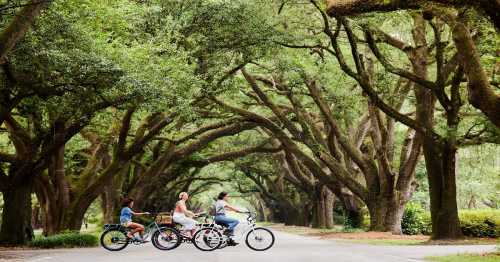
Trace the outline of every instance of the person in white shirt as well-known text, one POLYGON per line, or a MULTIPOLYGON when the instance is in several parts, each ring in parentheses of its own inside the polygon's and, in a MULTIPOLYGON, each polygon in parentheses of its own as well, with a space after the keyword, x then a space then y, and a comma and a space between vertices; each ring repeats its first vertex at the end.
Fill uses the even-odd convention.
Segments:
MULTIPOLYGON (((226 216, 226 210, 232 211, 240 213, 243 211, 230 205, 227 202, 229 198, 229 194, 226 192, 221 192, 218 196, 215 205, 215 221, 216 223, 225 225, 228 228, 227 233, 229 236, 233 236, 235 227, 239 224, 239 220, 226 216)), ((230 245, 237 245, 231 238, 230 245)))

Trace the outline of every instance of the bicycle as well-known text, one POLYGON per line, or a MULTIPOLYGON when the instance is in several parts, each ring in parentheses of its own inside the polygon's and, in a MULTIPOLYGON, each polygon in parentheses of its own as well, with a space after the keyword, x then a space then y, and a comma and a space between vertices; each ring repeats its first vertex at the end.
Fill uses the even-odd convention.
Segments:
POLYGON ((199 228, 195 233, 191 240, 196 248, 202 251, 213 251, 221 247, 224 243, 224 236, 220 233, 223 229, 222 226, 216 224, 214 218, 210 223, 208 219, 210 216, 204 214, 198 217, 204 217, 204 222, 197 225, 199 228))
MULTIPOLYGON (((145 231, 143 235, 143 239, 151 238, 151 242, 157 249, 164 250, 171 250, 177 248, 181 243, 182 238, 179 232, 174 227, 168 226, 172 219, 165 213, 153 213, 153 222, 145 227, 145 231)), ((119 251, 125 249, 130 243, 137 245, 144 244, 141 240, 134 238, 130 238, 126 235, 132 230, 120 224, 106 224, 104 227, 104 231, 101 235, 100 240, 101 246, 107 250, 112 251, 119 251)))
MULTIPOLYGON (((261 227, 256 227, 256 217, 255 213, 249 212, 243 212, 247 214, 247 228, 241 232, 241 237, 245 237, 245 242, 248 247, 253 250, 258 251, 263 251, 267 250, 273 246, 275 241, 275 236, 269 229, 261 227)), ((220 232, 218 233, 223 236, 215 248, 212 246, 214 249, 226 247, 229 241, 229 236, 220 233, 227 228, 224 224, 214 223, 221 227, 204 228, 207 230, 211 229, 211 230, 220 232)), ((200 237, 206 231, 200 230, 195 233, 194 238, 200 237)))

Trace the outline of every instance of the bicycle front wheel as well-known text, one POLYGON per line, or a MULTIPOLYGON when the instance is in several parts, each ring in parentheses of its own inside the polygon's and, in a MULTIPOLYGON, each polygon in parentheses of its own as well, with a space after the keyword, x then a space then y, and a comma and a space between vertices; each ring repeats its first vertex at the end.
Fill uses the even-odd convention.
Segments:
POLYGON ((217 230, 211 227, 207 227, 201 229, 197 231, 193 237, 192 241, 196 248, 203 251, 212 251, 218 249, 222 242, 222 234, 217 230))
POLYGON ((181 237, 179 233, 175 229, 168 227, 163 227, 158 230, 154 232, 151 238, 152 244, 158 249, 166 251, 167 250, 171 250, 177 248, 181 243, 181 237))
POLYGON ((269 229, 258 227, 250 231, 249 232, 246 237, 246 245, 253 250, 258 251, 263 251, 267 250, 272 247, 275 241, 275 236, 269 229))
POLYGON ((124 232, 120 230, 109 230, 104 232, 103 232, 100 239, 101 245, 101 246, 107 250, 112 251, 119 251, 125 248, 128 244, 128 239, 126 235, 126 232, 124 232))

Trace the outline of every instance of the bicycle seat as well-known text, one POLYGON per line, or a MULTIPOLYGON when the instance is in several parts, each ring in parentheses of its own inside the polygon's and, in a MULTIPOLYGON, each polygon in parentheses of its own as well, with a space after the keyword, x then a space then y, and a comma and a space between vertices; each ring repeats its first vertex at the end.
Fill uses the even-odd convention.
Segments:
POLYGON ((106 224, 103 226, 104 230, 106 230, 119 229, 124 228, 121 224, 106 224))
POLYGON ((227 227, 229 226, 225 223, 217 221, 215 221, 215 224, 225 227, 227 227))

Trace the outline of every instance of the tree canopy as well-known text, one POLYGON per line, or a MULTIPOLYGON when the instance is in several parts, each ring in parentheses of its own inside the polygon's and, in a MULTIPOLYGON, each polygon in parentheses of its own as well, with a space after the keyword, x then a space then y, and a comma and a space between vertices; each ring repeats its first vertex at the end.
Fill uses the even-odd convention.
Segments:
POLYGON ((368 229, 399 234, 406 203, 418 202, 431 211, 433 238, 456 238, 461 236, 457 209, 483 207, 498 208, 500 122, 498 78, 500 73, 498 19, 487 0, 465 5, 462 1, 366 1, 307 1, 131 0, 37 1, 0 1, 0 183, 2 215, 0 233, 0 244, 25 244, 32 236, 32 221, 38 221, 45 235, 80 229, 87 212, 100 212, 105 223, 114 222, 124 196, 136 199, 136 208, 144 210, 171 210, 181 191, 191 192, 193 209, 207 208, 220 189, 238 193, 241 202, 259 212, 260 218, 290 224, 332 228, 336 216, 341 216, 345 225, 362 227, 365 215, 369 217, 368 229))

